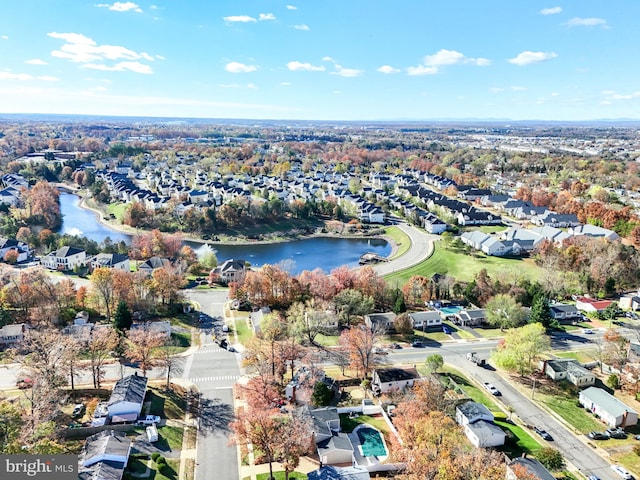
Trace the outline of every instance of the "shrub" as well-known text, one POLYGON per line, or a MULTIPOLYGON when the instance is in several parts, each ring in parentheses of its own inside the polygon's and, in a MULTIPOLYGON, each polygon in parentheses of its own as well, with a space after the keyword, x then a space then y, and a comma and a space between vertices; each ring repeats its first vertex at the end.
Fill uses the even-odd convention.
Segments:
POLYGON ((165 463, 166 464, 159 465, 158 468, 158 472, 162 475, 169 478, 173 478, 175 473, 173 469, 168 465, 165 463))
POLYGON ((160 467, 164 465, 167 465, 167 461, 165 457, 161 456, 160 456, 155 460, 156 466, 157 464, 159 468, 160 467))
POLYGON ((160 453, 156 452, 155 452, 151 454, 151 457, 154 462, 157 463, 159 458, 163 458, 160 453))
POLYGON ((633 452, 637 455, 640 456, 640 445, 635 445, 633 448, 633 452))

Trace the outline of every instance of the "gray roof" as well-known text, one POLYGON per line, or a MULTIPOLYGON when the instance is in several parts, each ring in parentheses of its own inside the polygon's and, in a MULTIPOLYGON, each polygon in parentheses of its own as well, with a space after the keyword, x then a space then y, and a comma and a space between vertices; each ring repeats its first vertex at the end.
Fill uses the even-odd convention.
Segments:
POLYGON ((512 467, 516 465, 520 465, 526 469, 530 473, 536 476, 537 479, 542 480, 555 480, 555 477, 537 460, 533 458, 525 457, 519 457, 508 463, 509 467, 512 467))
POLYGON ((552 311, 557 312, 565 312, 563 313, 572 312, 576 312, 578 311, 575 305, 565 304, 554 304, 549 307, 552 311))
POLYGON ((467 318, 474 319, 485 318, 486 314, 484 309, 477 309, 473 310, 464 310, 460 312, 460 315, 465 314, 469 317, 467 318))
POLYGON ((19 336, 23 333, 26 324, 10 324, 3 326, 0 330, 0 337, 19 336))
POLYGON ((353 446, 346 433, 333 433, 330 438, 321 442, 317 443, 318 453, 321 455, 337 450, 349 451, 353 451, 353 446))
POLYGON ((592 374, 589 370, 582 366, 577 360, 573 359, 556 359, 547 361, 547 365, 555 372, 561 372, 566 371, 576 377, 592 376, 592 374))
POLYGON ((369 472, 363 467, 344 467, 326 466, 314 471, 308 473, 308 480, 369 480, 370 478, 369 472))
POLYGON ((57 258, 64 258, 81 253, 85 250, 83 250, 75 247, 68 246, 64 246, 56 251, 54 254, 57 258))
POLYGON ((78 473, 78 480, 121 480, 126 466, 124 463, 112 461, 102 461, 104 462, 99 462, 89 467, 84 467, 79 464, 78 473))
POLYGON ((339 416, 337 410, 337 408, 333 407, 325 407, 327 408, 322 408, 311 410, 310 413, 314 418, 317 418, 327 423, 333 421, 339 420, 339 416))
POLYGON ((155 256, 150 258, 140 265, 139 264, 138 269, 148 269, 152 270, 156 269, 161 268, 170 263, 168 259, 155 256))
POLYGON ((129 402, 142 404, 145 396, 148 378, 136 375, 131 375, 122 379, 118 380, 114 386, 108 405, 112 405, 116 403, 124 401, 129 402))
POLYGON ((409 316, 414 322, 422 322, 430 320, 441 320, 440 312, 436 311, 424 311, 422 312, 418 312, 410 313, 409 316))
POLYGON ((387 368, 385 369, 376 369, 375 373, 376 372, 381 383, 393 382, 398 381, 407 381, 421 378, 416 368, 387 368))
MULTIPOLYGON (((109 455, 127 458, 131 447, 131 442, 124 432, 120 432, 112 430, 105 430, 88 437, 79 458, 79 465, 85 467, 90 467, 96 463, 107 463, 98 461, 103 455, 109 455)), ((117 464, 118 462, 109 462, 117 464)))
POLYGON ((116 265, 125 261, 130 258, 126 255, 115 253, 100 253, 93 258, 93 263, 99 266, 111 266, 116 265))
POLYGON ((505 432, 497 425, 491 422, 483 420, 479 420, 475 422, 470 424, 465 427, 472 431, 479 439, 483 439, 490 438, 495 435, 505 435, 505 432))
POLYGON ((460 411, 466 418, 472 420, 477 417, 486 415, 492 418, 494 417, 490 410, 484 405, 477 402, 469 401, 464 403, 457 406, 456 409, 460 411))
POLYGON ((604 390, 596 387, 590 387, 580 392, 580 396, 589 400, 596 405, 613 416, 617 417, 624 414, 625 412, 636 413, 636 411, 604 390))

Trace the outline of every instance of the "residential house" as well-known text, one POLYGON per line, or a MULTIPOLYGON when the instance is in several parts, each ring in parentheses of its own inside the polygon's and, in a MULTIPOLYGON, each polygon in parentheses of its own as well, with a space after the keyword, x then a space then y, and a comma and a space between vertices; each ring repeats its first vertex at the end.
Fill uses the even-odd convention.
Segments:
POLYGON ((429 212, 425 212, 425 214, 422 218, 422 224, 424 229, 428 232, 434 234, 440 234, 446 231, 449 226, 437 216, 429 212))
POLYGON ((59 270, 64 271, 73 270, 81 267, 85 265, 87 261, 86 253, 84 250, 69 246, 65 246, 41 258, 42 265, 52 270, 59 270))
POLYGON ((471 206, 466 212, 459 212, 456 217, 458 224, 462 226, 479 225, 500 225, 502 222, 502 218, 498 215, 496 215, 487 211, 477 209, 471 206))
POLYGON ((640 363, 640 343, 635 342, 631 341, 628 346, 627 355, 627 361, 630 363, 640 363))
POLYGON ((17 252, 17 262, 23 262, 27 260, 30 254, 29 248, 27 244, 14 239, 4 238, 6 237, 0 237, 0 260, 4 259, 5 254, 9 251, 13 250, 17 252))
POLYGON ((78 459, 78 476, 79 480, 121 480, 128 462, 131 446, 131 440, 126 436, 125 432, 119 432, 112 430, 104 430, 88 437, 78 459))
POLYGON ((556 477, 549 472, 537 459, 526 457, 526 454, 521 457, 516 458, 507 463, 505 480, 518 480, 523 478, 523 473, 528 479, 535 480, 556 480, 556 477))
POLYGON ((314 434, 314 441, 317 443, 330 439, 335 432, 341 432, 340 419, 336 407, 329 407, 314 409, 312 410, 305 406, 301 410, 301 414, 305 416, 311 420, 312 429, 314 434))
POLYGON ((586 236, 599 238, 603 238, 609 241, 615 241, 620 240, 620 236, 615 232, 611 230, 590 224, 580 225, 573 228, 569 229, 569 233, 574 236, 580 236, 582 235, 586 236))
POLYGON ((414 329, 423 330, 433 328, 437 328, 439 329, 442 325, 442 319, 439 311, 424 311, 422 312, 414 312, 409 314, 409 318, 411 319, 412 325, 414 329))
POLYGON ((24 334, 28 328, 26 324, 11 324, 3 326, 0 330, 0 348, 8 348, 14 346, 19 343, 24 339, 24 334))
POLYGON ((245 260, 234 259, 227 260, 221 265, 213 269, 213 273, 219 276, 221 283, 240 282, 245 278, 247 268, 245 260))
POLYGON ((464 326, 478 326, 485 322, 486 322, 486 313, 484 309, 472 309, 468 310, 466 309, 460 311, 454 315, 454 323, 464 326))
POLYGON ((483 448, 494 447, 504 445, 506 437, 505 433, 500 427, 493 423, 494 417, 487 407, 479 403, 470 401, 456 406, 456 420, 458 424, 462 426, 465 434, 471 443, 478 448, 483 448))
POLYGON ((626 427, 636 425, 638 421, 638 413, 630 407, 604 390, 593 386, 579 392, 579 402, 585 409, 596 415, 610 427, 626 427))
POLYGON ((91 270, 98 268, 106 268, 122 270, 127 272, 131 272, 129 256, 116 253, 99 253, 88 262, 91 270))
POLYGON ((529 231, 539 235, 545 239, 550 241, 556 244, 562 244, 563 241, 571 237, 572 235, 558 228, 553 227, 549 226, 543 226, 541 227, 536 227, 529 229, 529 231))
POLYGON ((11 187, 0 190, 0 204, 3 204, 11 206, 16 206, 20 200, 20 196, 19 191, 12 187, 11 187))
POLYGON ((531 222, 539 226, 550 226, 558 228, 577 227, 581 224, 575 214, 559 214, 548 210, 543 213, 535 216, 531 218, 531 222))
POLYGON ((613 302, 609 300, 599 300, 587 297, 579 297, 576 301, 575 307, 579 310, 592 313, 602 311, 612 304, 613 302))
POLYGON ((620 297, 618 304, 621 309, 628 310, 637 311, 640 307, 640 295, 630 295, 628 296, 624 296, 620 297))
POLYGON ((342 467, 330 466, 324 466, 316 470, 309 472, 307 476, 308 480, 370 480, 370 475, 367 469, 361 466, 342 467))
POLYGON ((347 434, 340 432, 333 432, 330 438, 317 443, 317 450, 319 459, 322 465, 353 465, 354 461, 354 448, 347 434))
POLYGON ((413 368, 382 368, 373 370, 371 388, 374 393, 377 394, 385 393, 394 390, 401 390, 408 387, 413 387, 414 383, 421 379, 420 375, 415 367, 413 368))
POLYGON ((137 330, 144 329, 160 334, 163 338, 167 339, 171 337, 172 330, 171 325, 169 321, 152 321, 154 322, 135 323, 131 325, 131 330, 137 330))
POLYGON ((555 359, 542 362, 542 371, 554 381, 565 380, 580 388, 594 385, 596 378, 594 374, 589 370, 581 365, 576 359, 555 359))
POLYGON ((250 319, 253 330, 255 334, 259 333, 261 328, 261 324, 264 319, 265 315, 270 314, 271 312, 270 307, 266 306, 255 311, 250 314, 250 319))
POLYGON ((384 333, 391 331, 393 331, 396 314, 392 312, 388 312, 386 313, 375 313, 369 314, 364 316, 365 324, 373 330, 384 333))
POLYGON ((550 313, 554 320, 558 321, 560 323, 570 323, 582 319, 582 313, 577 309, 575 305, 565 304, 550 304, 549 309, 550 313))
POLYGON ((130 375, 119 380, 115 384, 109 400, 107 404, 108 415, 111 419, 111 423, 132 421, 136 420, 140 414, 145 396, 148 378, 136 374, 130 375))
POLYGON ((170 259, 154 256, 139 264, 137 268, 138 271, 146 273, 149 276, 151 276, 154 270, 161 268, 166 267, 171 265, 170 259))

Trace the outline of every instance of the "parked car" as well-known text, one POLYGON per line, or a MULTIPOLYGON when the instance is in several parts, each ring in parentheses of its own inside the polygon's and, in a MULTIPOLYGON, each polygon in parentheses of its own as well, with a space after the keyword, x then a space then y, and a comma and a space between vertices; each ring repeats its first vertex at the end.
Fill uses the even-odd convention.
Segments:
POLYGON ((85 405, 80 403, 75 405, 71 415, 71 417, 75 419, 80 417, 84 414, 85 410, 85 405))
POLYGON ((417 348, 421 348, 425 347, 425 345, 422 341, 418 340, 414 340, 412 343, 412 347, 417 348))
POLYGON ((600 480, 600 477, 598 477, 595 475, 591 475, 587 477, 587 480, 600 480))
POLYGON ((593 431, 587 434, 588 438, 592 439, 593 440, 606 440, 610 438, 610 437, 609 433, 605 432, 601 432, 593 431))
POLYGON ((594 331, 591 329, 585 329, 581 332, 584 334, 594 334, 594 331))
POLYGON ((392 349, 402 349, 402 346, 396 343, 393 343, 389 345, 389 348, 392 349))
POLYGON ((619 465, 611 465, 611 468, 617 475, 626 480, 632 480, 633 476, 623 467, 619 465))
POLYGON ((374 354, 382 355, 386 355, 389 353, 383 349, 379 347, 374 347, 372 351, 373 351, 374 354))
POLYGON ((626 439, 627 437, 627 433, 621 428, 616 427, 618 428, 611 428, 607 430, 608 435, 612 438, 617 439, 626 439))
POLYGON ((21 390, 31 388, 33 385, 33 380, 30 378, 21 378, 16 381, 16 387, 21 390))
POLYGON ((483 384, 486 389, 493 395, 496 396, 500 396, 501 394, 501 392, 492 384, 488 382, 484 382, 483 384))
POLYGON ((553 441, 553 437, 544 429, 540 427, 536 426, 535 425, 534 430, 540 437, 541 437, 545 440, 549 441, 553 441))
POLYGON ((161 419, 159 416, 155 415, 146 415, 145 417, 141 417, 136 420, 136 425, 150 425, 159 423, 161 419))
POLYGON ((443 331, 444 333, 449 335, 450 333, 451 335, 451 331, 449 327, 445 326, 443 326, 443 331))

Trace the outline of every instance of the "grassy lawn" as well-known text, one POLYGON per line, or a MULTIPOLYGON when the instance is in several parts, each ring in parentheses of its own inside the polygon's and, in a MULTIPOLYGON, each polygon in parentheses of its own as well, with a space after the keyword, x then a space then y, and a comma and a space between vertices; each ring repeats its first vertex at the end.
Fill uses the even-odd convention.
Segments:
POLYGON ((397 250, 391 258, 391 259, 399 257, 405 253, 410 248, 411 242, 409 237, 401 230, 396 226, 386 227, 385 230, 384 235, 390 238, 397 246, 397 250))
POLYGON ((475 331, 485 338, 496 338, 503 337, 505 332, 498 328, 497 328, 475 327, 475 331))
POLYGON ((246 344, 253 336, 253 332, 250 328, 247 321, 248 315, 239 315, 237 311, 234 314, 234 326, 238 339, 239 343, 246 344))
POLYGON ((121 222, 124 216, 124 212, 126 208, 126 203, 110 203, 112 204, 108 204, 106 209, 108 214, 113 214, 116 218, 117 220, 121 222))
MULTIPOLYGON (((307 480, 307 475, 302 473, 296 472, 291 472, 289 475, 289 479, 303 480, 307 480)), ((284 471, 274 472, 274 478, 277 480, 285 480, 285 475, 284 471)), ((270 474, 267 473, 264 473, 256 475, 257 480, 267 480, 270 474)), ((246 476, 244 480, 250 479, 251 478, 246 476)))
POLYGON ((182 445, 184 430, 185 429, 181 427, 171 426, 163 426, 157 429, 159 434, 158 446, 162 449, 167 446, 172 450, 182 450, 182 445))
POLYGON ((384 277, 389 282, 401 285, 414 275, 429 277, 436 273, 446 274, 460 281, 471 281, 481 269, 486 269, 489 275, 494 277, 499 273, 512 270, 531 279, 536 279, 540 277, 541 271, 531 259, 514 259, 486 256, 480 253, 476 256, 468 255, 462 252, 445 249, 440 243, 436 241, 434 254, 422 263, 408 269, 390 274, 384 277))
POLYGON ((154 480, 175 480, 178 478, 178 474, 179 470, 180 460, 174 459, 167 459, 167 464, 170 468, 170 476, 161 475, 160 472, 156 470, 154 480))
POLYGON ((441 371, 446 375, 453 379, 463 390, 466 395, 474 401, 483 404, 493 412, 501 412, 496 403, 493 397, 488 394, 470 381, 463 373, 449 365, 444 365, 441 371))
POLYGON ((543 403, 576 429, 581 433, 584 434, 594 430, 605 430, 604 425, 583 409, 577 406, 577 396, 562 396, 561 394, 551 395, 540 394, 536 392, 536 399, 538 403, 543 403))
POLYGON ((385 435, 389 435, 390 431, 388 425, 382 417, 374 417, 366 415, 361 415, 357 417, 350 418, 348 414, 340 414, 340 422, 341 430, 346 433, 351 433, 359 424, 367 424, 373 426, 385 435))
POLYGON ((509 423, 505 421, 495 420, 495 423, 505 430, 511 432, 513 439, 509 438, 502 449, 511 458, 520 457, 523 453, 532 454, 541 448, 540 444, 520 426, 509 423))
POLYGON ((331 347, 339 345, 339 335, 328 335, 318 334, 315 338, 315 342, 324 347, 331 347))
POLYGON ((612 462, 618 463, 624 466, 628 470, 636 475, 640 475, 640 456, 631 451, 624 453, 612 454, 611 457, 612 462))
POLYGON ((186 404, 185 399, 183 396, 172 390, 168 392, 163 389, 155 387, 149 387, 146 399, 146 401, 151 401, 151 406, 149 414, 153 415, 157 415, 162 418, 175 419, 184 419, 184 411, 186 404))

